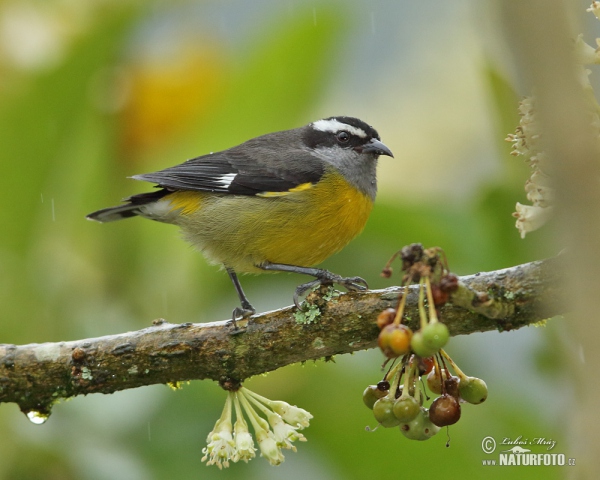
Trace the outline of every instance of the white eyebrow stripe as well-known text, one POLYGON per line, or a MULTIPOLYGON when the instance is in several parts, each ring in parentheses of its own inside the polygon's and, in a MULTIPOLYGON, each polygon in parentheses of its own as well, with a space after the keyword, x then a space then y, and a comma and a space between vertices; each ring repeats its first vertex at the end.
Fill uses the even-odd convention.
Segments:
POLYGON ((340 131, 346 131, 352 134, 361 138, 366 138, 367 134, 360 128, 345 124, 335 119, 322 119, 312 123, 314 129, 321 131, 326 132, 336 133, 340 131))
POLYGON ((217 179, 215 181, 227 187, 230 185, 237 175, 236 173, 230 173, 228 174, 224 174, 222 175, 217 179))

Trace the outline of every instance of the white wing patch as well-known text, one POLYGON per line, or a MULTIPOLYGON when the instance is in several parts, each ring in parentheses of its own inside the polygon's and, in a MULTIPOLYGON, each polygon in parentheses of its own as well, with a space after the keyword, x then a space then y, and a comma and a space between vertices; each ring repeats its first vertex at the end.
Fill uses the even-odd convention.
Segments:
POLYGON ((357 136, 361 138, 366 138, 367 134, 360 128, 345 124, 335 119, 323 119, 312 123, 313 128, 320 131, 327 132, 336 133, 342 131, 346 131, 353 135, 357 136))
POLYGON ((217 180, 216 178, 216 182, 223 185, 223 186, 227 187, 230 185, 237 175, 236 173, 228 173, 230 174, 225 174, 221 175, 217 180))

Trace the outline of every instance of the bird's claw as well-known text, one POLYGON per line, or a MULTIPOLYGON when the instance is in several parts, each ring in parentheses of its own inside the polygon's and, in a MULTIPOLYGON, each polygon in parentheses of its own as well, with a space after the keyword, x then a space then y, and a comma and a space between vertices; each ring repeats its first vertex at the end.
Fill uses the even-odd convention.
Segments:
POLYGON ((241 333, 241 331, 237 325, 237 320, 242 320, 252 316, 256 313, 255 309, 250 306, 250 308, 236 307, 232 312, 232 317, 231 322, 234 328, 234 333, 241 333))
POLYGON ((347 278, 342 278, 336 282, 344 286, 347 290, 352 291, 364 291, 368 289, 368 284, 363 278, 359 277, 349 277, 347 278))
POLYGON ((321 279, 317 279, 300 285, 296 288, 293 298, 294 303, 297 308, 301 310, 301 306, 300 297, 303 296, 307 292, 320 285, 324 284, 321 279))
POLYGON ((349 291, 364 291, 368 289, 368 284, 362 277, 342 277, 327 271, 327 274, 312 281, 302 284, 297 287, 293 297, 294 303, 298 309, 301 309, 299 298, 309 291, 320 285, 329 285, 338 284, 343 286, 349 291))

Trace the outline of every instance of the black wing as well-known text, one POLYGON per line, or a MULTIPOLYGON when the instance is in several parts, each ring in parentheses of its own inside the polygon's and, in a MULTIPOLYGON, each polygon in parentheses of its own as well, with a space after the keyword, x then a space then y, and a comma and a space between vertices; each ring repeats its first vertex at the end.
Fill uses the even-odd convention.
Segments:
POLYGON ((322 161, 303 148, 299 133, 289 131, 273 133, 252 139, 240 145, 227 150, 194 158, 183 163, 154 173, 138 175, 131 178, 155 183, 161 187, 169 189, 203 191, 244 195, 254 195, 272 192, 286 192, 302 184, 318 182, 324 172, 325 167, 322 161))

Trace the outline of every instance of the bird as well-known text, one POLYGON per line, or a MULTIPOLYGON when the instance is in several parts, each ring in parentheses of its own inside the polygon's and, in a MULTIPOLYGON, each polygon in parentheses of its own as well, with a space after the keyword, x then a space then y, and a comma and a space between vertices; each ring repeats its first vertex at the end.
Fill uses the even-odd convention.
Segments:
POLYGON ((363 230, 372 209, 377 190, 377 163, 380 155, 393 157, 391 150, 382 142, 376 130, 360 119, 347 116, 333 116, 312 122, 302 127, 262 135, 225 150, 196 157, 174 166, 152 173, 135 175, 130 178, 155 184, 155 190, 126 197, 121 205, 102 209, 87 215, 87 219, 105 223, 137 216, 177 226, 181 229, 183 238, 199 249, 210 263, 219 264, 227 271, 241 303, 232 310, 232 320, 251 317, 257 312, 243 292, 238 273, 289 272, 311 276, 315 279, 296 287, 293 298, 296 307, 300 308, 300 297, 319 285, 339 284, 351 291, 365 290, 369 285, 360 277, 344 277, 315 266, 339 251, 363 230))

